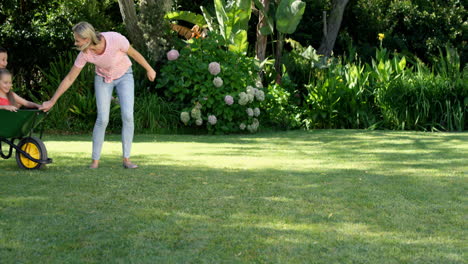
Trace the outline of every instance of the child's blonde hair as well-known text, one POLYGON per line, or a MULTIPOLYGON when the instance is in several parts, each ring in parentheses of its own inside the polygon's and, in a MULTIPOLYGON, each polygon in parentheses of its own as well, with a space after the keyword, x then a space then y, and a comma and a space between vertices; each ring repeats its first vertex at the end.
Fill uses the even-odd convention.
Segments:
POLYGON ((101 38, 99 32, 97 32, 91 24, 87 22, 79 22, 79 23, 74 26, 73 25, 72 31, 82 38, 84 39, 88 39, 92 40, 89 43, 77 48, 81 51, 86 50, 92 43, 92 45, 96 45, 100 43, 101 42, 101 38))
MULTIPOLYGON (((14 98, 14 93, 10 90, 7 94, 7 98, 9 101, 10 105, 16 105, 16 102, 14 98)), ((13 75, 6 69, 0 69, 0 80, 6 75, 13 75)))

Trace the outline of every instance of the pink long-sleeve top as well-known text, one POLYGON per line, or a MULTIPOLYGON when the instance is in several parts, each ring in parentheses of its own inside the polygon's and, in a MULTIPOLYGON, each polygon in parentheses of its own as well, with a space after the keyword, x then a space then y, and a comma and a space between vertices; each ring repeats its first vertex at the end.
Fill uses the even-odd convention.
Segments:
POLYGON ((95 70, 97 75, 104 77, 105 82, 108 83, 123 76, 132 64, 127 54, 127 52, 130 46, 129 42, 126 37, 116 32, 102 32, 101 35, 106 39, 106 45, 105 50, 102 54, 98 55, 88 49, 87 52, 81 51, 75 60, 74 65, 79 68, 83 68, 87 62, 91 63, 95 65, 95 70))

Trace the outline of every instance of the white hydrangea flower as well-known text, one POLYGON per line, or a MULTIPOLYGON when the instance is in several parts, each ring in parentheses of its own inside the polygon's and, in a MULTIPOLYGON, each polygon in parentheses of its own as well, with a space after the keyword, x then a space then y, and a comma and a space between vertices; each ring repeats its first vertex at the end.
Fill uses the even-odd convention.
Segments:
POLYGON ((196 119, 195 123, 196 123, 197 126, 201 126, 203 124, 203 120, 201 119, 196 119))
POLYGON ((257 128, 259 125, 259 120, 257 118, 253 118, 253 123, 257 128))
POLYGON ((254 100, 255 96, 252 94, 247 94, 248 99, 249 103, 252 103, 254 100))
POLYGON ((254 118, 252 124, 248 125, 247 128, 251 133, 253 133, 257 131, 259 126, 259 122, 258 119, 254 118))
POLYGON ((248 95, 244 92, 241 92, 239 95, 239 104, 242 105, 246 105, 249 101, 248 95))
POLYGON ((253 117, 254 113, 253 109, 251 108, 247 108, 246 110, 246 114, 247 113, 249 117, 253 117))
POLYGON ((216 116, 212 115, 209 115, 208 117, 208 121, 211 125, 215 125, 217 122, 217 120, 216 116))
POLYGON ((263 88, 263 85, 261 79, 257 79, 256 82, 256 87, 261 88, 263 88))
POLYGON ((181 112, 180 117, 181 120, 186 126, 189 120, 190 120, 190 116, 188 112, 181 112))
POLYGON ((254 108, 253 112, 255 117, 258 117, 260 114, 260 110, 257 106, 256 108, 254 108))
POLYGON ((241 123, 239 126, 239 127, 241 130, 245 130, 246 126, 244 123, 241 123))
POLYGON ((192 118, 197 119, 201 119, 201 112, 199 108, 198 107, 194 107, 191 111, 191 114, 192 118))
POLYGON ((259 101, 264 101, 265 97, 265 95, 263 91, 261 90, 257 90, 257 92, 255 94, 256 99, 259 101))
POLYGON ((222 86, 223 84, 223 80, 219 77, 215 77, 213 80, 213 82, 214 86, 218 88, 222 86))
POLYGON ((251 86, 247 86, 246 90, 247 94, 255 95, 255 91, 253 87, 251 86))

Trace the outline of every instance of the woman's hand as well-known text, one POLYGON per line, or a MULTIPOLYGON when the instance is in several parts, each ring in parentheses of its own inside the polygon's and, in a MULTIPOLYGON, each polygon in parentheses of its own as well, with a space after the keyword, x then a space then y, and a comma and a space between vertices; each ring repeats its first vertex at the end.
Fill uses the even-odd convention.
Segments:
POLYGON ((13 112, 17 112, 18 108, 16 106, 10 105, 5 105, 7 106, 3 106, 2 109, 13 112))
POLYGON ((151 69, 147 71, 147 75, 148 79, 152 82, 154 81, 156 77, 156 73, 154 69, 151 69))
POLYGON ((47 102, 43 102, 42 106, 41 106, 37 109, 44 111, 44 112, 48 112, 54 105, 55 103, 52 101, 45 101, 47 102))

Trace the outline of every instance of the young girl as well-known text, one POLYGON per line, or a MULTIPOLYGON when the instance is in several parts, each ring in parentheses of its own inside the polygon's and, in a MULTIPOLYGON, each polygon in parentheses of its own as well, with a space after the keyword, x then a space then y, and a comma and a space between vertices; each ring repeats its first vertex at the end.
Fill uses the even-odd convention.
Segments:
POLYGON ((18 110, 18 106, 23 106, 29 108, 39 108, 40 105, 26 100, 15 93, 11 91, 12 83, 12 75, 8 70, 4 69, 0 69, 0 109, 16 112, 18 110))
POLYGON ((5 68, 6 68, 6 67, 8 63, 8 57, 7 50, 5 48, 1 47, 0 48, 0 69, 5 68))

